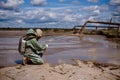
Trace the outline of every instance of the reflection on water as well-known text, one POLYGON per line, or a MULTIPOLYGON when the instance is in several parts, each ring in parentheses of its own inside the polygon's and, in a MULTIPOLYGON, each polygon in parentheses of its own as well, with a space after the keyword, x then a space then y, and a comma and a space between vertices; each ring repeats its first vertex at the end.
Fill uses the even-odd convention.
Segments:
MULTIPOLYGON (((40 44, 48 44, 49 46, 49 47, 46 52, 46 55, 44 57, 45 61, 46 61, 53 64, 66 63, 64 62, 70 63, 71 61, 71 59, 91 60, 101 62, 109 63, 118 64, 120 65, 120 49, 117 48, 117 46, 118 44, 107 41, 105 37, 96 35, 92 36, 93 35, 87 35, 82 38, 81 38, 77 36, 49 36, 41 38, 39 41, 40 44)), ((19 40, 19 36, 14 36, 16 37, 1 37, 0 40, 0 66, 7 66, 14 65, 21 61, 22 59, 22 55, 19 54, 17 50, 19 40)))

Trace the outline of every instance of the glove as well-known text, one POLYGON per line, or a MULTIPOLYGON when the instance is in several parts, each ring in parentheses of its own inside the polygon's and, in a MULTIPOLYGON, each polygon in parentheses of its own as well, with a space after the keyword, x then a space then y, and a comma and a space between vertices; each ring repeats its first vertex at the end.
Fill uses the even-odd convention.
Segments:
POLYGON ((46 48, 48 48, 48 44, 45 44, 46 48))

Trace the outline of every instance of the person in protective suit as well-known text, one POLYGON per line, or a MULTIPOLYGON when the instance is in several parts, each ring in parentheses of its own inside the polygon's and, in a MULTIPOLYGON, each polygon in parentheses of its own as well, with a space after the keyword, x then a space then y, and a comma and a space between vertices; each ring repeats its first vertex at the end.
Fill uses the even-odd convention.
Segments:
POLYGON ((48 46, 49 45, 40 45, 38 42, 38 41, 42 36, 42 30, 40 29, 36 29, 36 31, 32 30, 34 29, 29 29, 27 32, 25 40, 26 40, 25 55, 24 53, 23 63, 24 65, 28 63, 28 62, 32 62, 34 64, 43 64, 44 62, 42 58, 44 52, 48 46))

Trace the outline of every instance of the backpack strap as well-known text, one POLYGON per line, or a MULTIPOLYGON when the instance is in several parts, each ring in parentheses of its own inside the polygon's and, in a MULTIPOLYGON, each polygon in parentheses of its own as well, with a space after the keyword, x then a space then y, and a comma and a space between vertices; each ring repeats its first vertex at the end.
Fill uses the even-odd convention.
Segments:
POLYGON ((24 38, 26 41, 32 39, 37 37, 34 35, 25 35, 24 38))

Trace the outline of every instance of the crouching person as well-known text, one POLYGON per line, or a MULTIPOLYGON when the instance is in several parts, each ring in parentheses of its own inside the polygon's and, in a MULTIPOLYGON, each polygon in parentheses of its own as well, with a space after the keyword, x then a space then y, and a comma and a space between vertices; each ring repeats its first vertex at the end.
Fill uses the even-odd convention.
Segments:
POLYGON ((30 62, 32 62, 34 64, 43 64, 44 62, 42 58, 44 52, 48 46, 49 45, 40 45, 38 42, 38 41, 42 36, 42 30, 38 29, 37 28, 35 32, 33 29, 29 29, 26 35, 25 40, 26 40, 25 53, 22 55, 24 55, 23 62, 24 65, 30 62))

